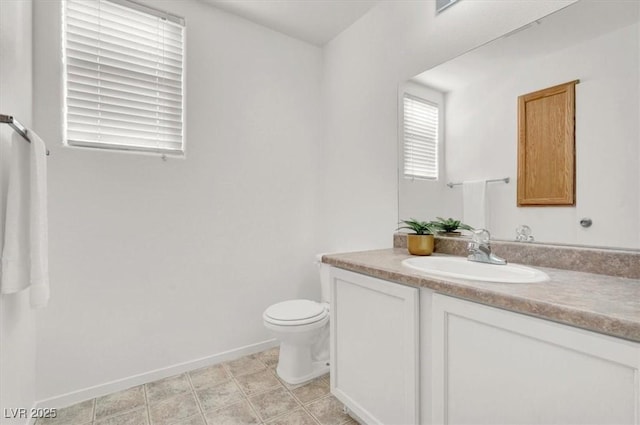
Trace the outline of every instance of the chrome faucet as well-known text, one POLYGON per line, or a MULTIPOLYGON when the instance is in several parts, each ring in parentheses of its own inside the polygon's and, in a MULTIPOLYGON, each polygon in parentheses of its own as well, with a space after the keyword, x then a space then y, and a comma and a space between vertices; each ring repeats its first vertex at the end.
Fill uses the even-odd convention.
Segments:
POLYGON ((468 245, 468 260, 471 261, 486 263, 490 264, 503 265, 508 262, 506 260, 495 255, 491 252, 490 241, 490 234, 488 230, 484 229, 474 230, 472 236, 472 240, 468 245))

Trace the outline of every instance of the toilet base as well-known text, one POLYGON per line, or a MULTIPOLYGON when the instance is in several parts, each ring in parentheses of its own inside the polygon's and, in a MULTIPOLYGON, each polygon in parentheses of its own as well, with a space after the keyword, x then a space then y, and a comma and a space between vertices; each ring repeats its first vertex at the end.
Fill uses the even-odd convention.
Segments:
POLYGON ((329 354, 328 350, 329 340, 328 341, 329 332, 328 319, 324 324, 320 323, 322 327, 317 330, 314 334, 306 334, 315 340, 315 343, 301 338, 289 338, 283 337, 281 341, 278 364, 276 371, 279 377, 284 381, 290 384, 299 384, 305 382, 329 372, 329 354))
MULTIPOLYGON (((328 373, 330 368, 328 360, 326 361, 317 361, 311 363, 311 368, 307 373, 303 375, 292 373, 289 367, 281 367, 283 361, 279 361, 276 371, 279 377, 288 384, 294 385, 303 383, 328 373)), ((280 355, 282 356, 282 351, 280 355)))

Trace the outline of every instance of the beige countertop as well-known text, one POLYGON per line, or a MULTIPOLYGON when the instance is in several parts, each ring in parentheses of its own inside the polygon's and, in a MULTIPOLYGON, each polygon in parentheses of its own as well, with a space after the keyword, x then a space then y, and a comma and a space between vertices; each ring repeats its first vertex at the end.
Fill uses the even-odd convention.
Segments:
MULTIPOLYGON (((403 260, 411 257, 404 248, 389 249, 324 255, 322 261, 336 267, 407 285, 428 288, 438 293, 449 295, 492 306, 630 340, 640 343, 640 279, 635 279, 542 267, 534 267, 549 274, 550 282, 522 284, 481 282, 463 279, 446 279, 427 276, 400 264, 403 260)), ((432 254, 438 256, 445 254, 432 254)))

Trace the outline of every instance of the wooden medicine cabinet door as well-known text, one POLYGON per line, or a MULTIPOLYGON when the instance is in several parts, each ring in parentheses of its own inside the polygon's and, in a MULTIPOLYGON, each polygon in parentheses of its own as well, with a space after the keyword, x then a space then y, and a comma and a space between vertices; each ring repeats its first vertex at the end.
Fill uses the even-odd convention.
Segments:
POLYGON ((575 80, 567 83, 519 96, 518 101, 518 171, 517 202, 518 206, 575 206, 575 86, 580 80, 575 80))

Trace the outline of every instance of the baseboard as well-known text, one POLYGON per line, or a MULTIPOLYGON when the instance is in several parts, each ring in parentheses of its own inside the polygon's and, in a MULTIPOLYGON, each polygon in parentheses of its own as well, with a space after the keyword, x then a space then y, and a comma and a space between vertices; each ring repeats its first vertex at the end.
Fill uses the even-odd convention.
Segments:
MULTIPOLYGON (((263 351, 278 345, 278 341, 273 339, 242 347, 199 359, 178 364, 125 378, 94 386, 58 396, 45 399, 37 402, 36 406, 40 408, 46 407, 51 408, 63 408, 81 402, 146 383, 154 381, 185 372, 231 360, 248 355, 263 351)), ((27 425, 33 425, 30 421, 27 425)))

